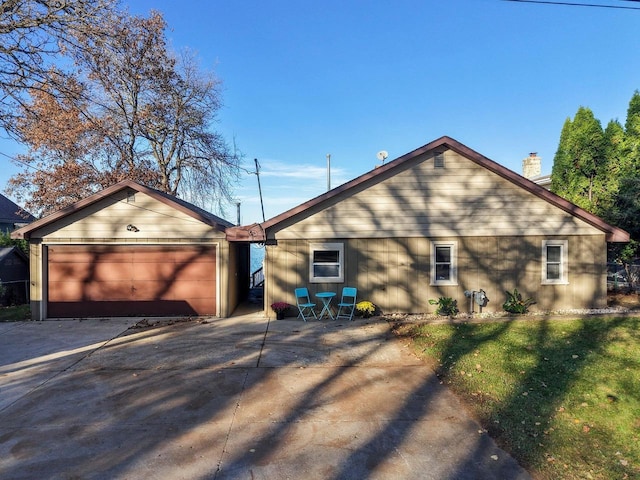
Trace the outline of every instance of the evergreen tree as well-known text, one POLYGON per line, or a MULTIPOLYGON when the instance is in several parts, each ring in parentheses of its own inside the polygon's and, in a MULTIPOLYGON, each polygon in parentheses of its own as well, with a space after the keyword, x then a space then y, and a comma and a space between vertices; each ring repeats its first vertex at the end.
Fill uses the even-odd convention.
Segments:
POLYGON ((571 168, 571 161, 568 147, 569 139, 571 135, 572 125, 571 119, 567 118, 564 123, 560 136, 559 144, 554 159, 551 176, 551 184, 550 188, 552 192, 566 198, 569 193, 568 187, 571 168))
POLYGON ((609 250, 612 259, 618 259, 626 265, 640 255, 640 91, 635 91, 629 103, 626 120, 624 126, 616 120, 610 121, 604 131, 590 109, 581 106, 573 119, 567 118, 563 126, 551 174, 551 190, 581 207, 601 217, 610 223, 629 232, 633 240, 628 244, 611 244, 609 250))
POLYGON ((598 207, 605 196, 602 186, 597 180, 607 169, 605 153, 605 134, 600 123, 589 108, 580 107, 573 120, 567 119, 563 128, 552 171, 552 191, 560 195, 581 207, 598 214, 598 207))
POLYGON ((620 164, 619 189, 615 194, 614 202, 611 212, 612 221, 615 225, 628 231, 633 239, 640 240, 640 93, 636 90, 631 98, 627 112, 625 127, 622 157, 620 164))
POLYGON ((625 132, 627 135, 636 137, 640 138, 640 93, 637 89, 633 95, 629 103, 627 112, 627 116, 625 126, 625 132))
POLYGON ((622 173, 628 177, 640 175, 640 93, 636 90, 631 98, 627 112, 627 116, 625 126, 625 155, 627 159, 627 165, 631 169, 622 173))
POLYGON ((640 176, 626 177, 621 179, 619 192, 616 196, 614 208, 612 210, 612 221, 619 227, 629 232, 633 239, 640 239, 640 176))
POLYGON ((628 158, 625 154, 625 133, 621 124, 615 120, 611 120, 605 129, 604 134, 604 161, 600 172, 596 181, 598 190, 602 192, 597 211, 602 218, 611 223, 615 223, 615 217, 614 212, 616 199, 619 193, 621 179, 626 175, 629 170, 629 165, 628 158))

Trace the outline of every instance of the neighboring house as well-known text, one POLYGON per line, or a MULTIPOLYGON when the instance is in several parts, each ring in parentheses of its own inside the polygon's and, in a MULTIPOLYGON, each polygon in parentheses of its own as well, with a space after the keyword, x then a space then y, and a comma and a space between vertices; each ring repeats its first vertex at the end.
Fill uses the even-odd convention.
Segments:
POLYGON ((0 232, 11 232, 18 228, 22 227, 35 220, 35 217, 24 210, 6 197, 0 194, 0 232))
MULTIPOLYGON (((28 292, 27 292, 29 277, 28 258, 19 248, 9 247, 7 248, 0 248, 0 280, 4 287, 4 294, 0 296, 0 304, 4 305, 13 304, 24 304, 28 298, 28 292)), ((36 219, 34 217, 5 196, 0 194, 0 232, 4 234, 11 233, 16 229, 26 225, 36 219)))
POLYGON ((28 296, 29 272, 29 266, 27 257, 19 247, 8 247, 0 248, 0 282, 3 287, 4 292, 0 296, 0 304, 4 305, 19 304, 23 304, 27 302, 28 296))
POLYGON ((541 311, 606 306, 606 242, 627 242, 628 234, 543 188, 448 137, 443 137, 263 223, 226 230, 228 241, 265 242, 265 312, 269 314, 268 306, 275 301, 294 303, 293 288, 307 285, 312 295, 320 291, 340 292, 343 286, 358 287, 358 300, 370 300, 386 312, 429 312, 435 309, 428 301, 442 296, 454 298, 463 312, 469 309, 469 302, 464 292, 485 290, 488 300, 482 311, 501 311, 506 291, 518 290, 537 302, 532 308, 541 311))
POLYGON ((11 237, 28 239, 30 249, 31 307, 33 319, 76 317, 160 315, 207 315, 228 316, 248 290, 249 264, 248 244, 228 244, 224 233, 232 224, 180 199, 130 181, 123 181, 14 232, 11 237))
POLYGON ((551 177, 550 173, 545 175, 539 175, 541 176, 531 178, 531 182, 532 181, 538 185, 548 190, 550 190, 551 186, 551 177))
POLYGON ((533 152, 521 162, 523 171, 522 175, 526 178, 543 187, 550 191, 551 185, 551 174, 541 175, 542 167, 542 159, 537 154, 537 152, 533 152))

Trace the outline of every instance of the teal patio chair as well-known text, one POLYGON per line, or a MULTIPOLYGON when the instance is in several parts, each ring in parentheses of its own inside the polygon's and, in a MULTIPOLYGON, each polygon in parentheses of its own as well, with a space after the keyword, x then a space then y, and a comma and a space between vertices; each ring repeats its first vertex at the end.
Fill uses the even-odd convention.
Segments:
POLYGON ((312 315, 317 321, 317 316, 315 312, 316 304, 311 302, 307 288, 304 287, 300 288, 296 288, 295 293, 296 301, 299 312, 298 319, 301 315, 305 322, 307 321, 307 317, 311 318, 312 315))
POLYGON ((342 291, 341 301, 338 304, 338 312, 335 318, 348 318, 351 322, 355 310, 357 293, 357 289, 353 287, 344 287, 342 291))

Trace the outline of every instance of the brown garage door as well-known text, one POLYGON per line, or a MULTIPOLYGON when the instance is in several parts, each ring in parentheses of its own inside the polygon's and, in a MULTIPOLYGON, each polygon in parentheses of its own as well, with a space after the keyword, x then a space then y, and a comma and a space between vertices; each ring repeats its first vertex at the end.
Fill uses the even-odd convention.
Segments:
POLYGON ((49 246, 48 251, 48 317, 80 317, 158 315, 207 315, 216 313, 216 246, 75 246, 49 246))

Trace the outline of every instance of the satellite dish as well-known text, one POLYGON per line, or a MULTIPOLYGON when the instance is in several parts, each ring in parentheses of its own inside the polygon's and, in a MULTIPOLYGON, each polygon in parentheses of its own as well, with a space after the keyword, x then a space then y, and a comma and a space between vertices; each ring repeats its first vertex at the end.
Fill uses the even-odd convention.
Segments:
POLYGON ((377 157, 380 161, 384 162, 385 159, 388 158, 388 152, 383 150, 377 153, 377 157))

